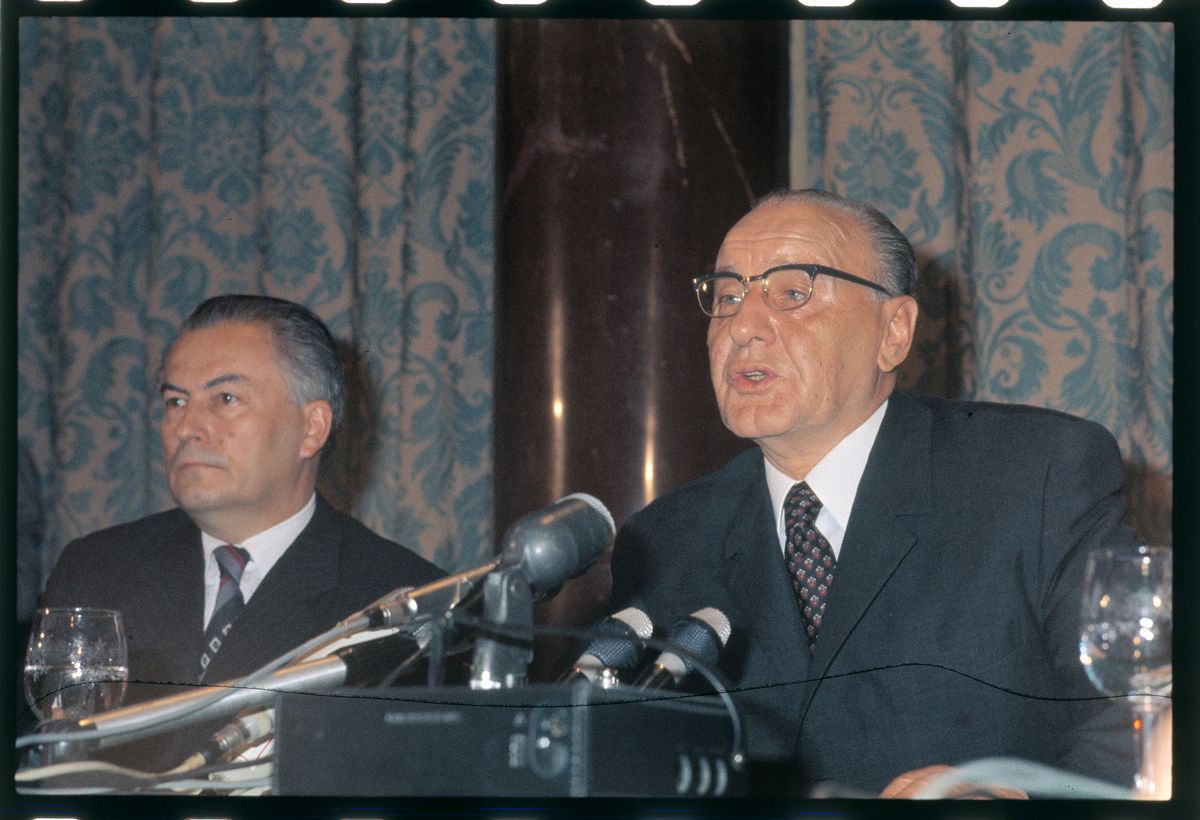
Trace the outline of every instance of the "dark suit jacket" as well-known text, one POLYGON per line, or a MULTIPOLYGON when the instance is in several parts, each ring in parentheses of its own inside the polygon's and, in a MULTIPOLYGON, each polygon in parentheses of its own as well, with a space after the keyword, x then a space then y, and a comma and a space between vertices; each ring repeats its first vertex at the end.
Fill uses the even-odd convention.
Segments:
POLYGON ((759 450, 748 451, 707 477, 665 495, 627 521, 618 535, 612 561, 614 609, 638 604, 661 626, 707 605, 727 613, 734 630, 721 664, 737 691, 752 759, 793 759, 800 765, 771 788, 801 794, 814 781, 830 781, 875 793, 903 771, 938 763, 953 764, 998 755, 1023 757, 1124 784, 1132 783, 1132 740, 1122 729, 1129 719, 1123 703, 1098 700, 1079 664, 1078 643, 1084 566, 1088 549, 1133 544, 1132 535, 1121 526, 1123 471, 1115 441, 1101 426, 1053 411, 910 396, 894 392, 859 487, 839 557, 815 654, 810 659, 798 609, 784 567, 759 450))
MULTIPOLYGON (((85 606, 118 609, 124 617, 129 647, 130 679, 125 701, 126 705, 180 691, 174 684, 195 684, 199 676, 199 661, 203 639, 204 573, 200 531, 183 511, 175 509, 94 533, 70 543, 55 564, 43 596, 43 606, 85 606)), ((262 581, 235 624, 205 677, 208 684, 243 676, 334 625, 337 621, 397 587, 420 585, 441 577, 445 573, 414 553, 373 533, 359 522, 338 511, 318 496, 314 517, 262 581)), ((161 760, 141 760, 151 769, 180 762, 161 750, 161 760)))

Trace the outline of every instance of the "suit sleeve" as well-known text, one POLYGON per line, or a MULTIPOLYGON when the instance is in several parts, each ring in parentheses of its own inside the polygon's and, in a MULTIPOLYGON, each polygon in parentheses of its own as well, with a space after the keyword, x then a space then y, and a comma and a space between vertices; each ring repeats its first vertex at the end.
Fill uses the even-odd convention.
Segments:
POLYGON ((1059 766, 1125 785, 1132 782, 1133 766, 1129 706, 1122 700, 1104 700, 1086 677, 1079 660, 1082 596, 1088 552, 1107 547, 1126 548, 1136 545, 1134 534, 1122 524, 1124 473, 1117 444, 1107 430, 1089 421, 1070 425, 1058 439, 1045 477, 1041 548, 1033 579, 1036 608, 1042 619, 1042 635, 1053 664, 1054 676, 1075 701, 1065 702, 1063 708, 1077 712, 1071 723, 1077 728, 1067 736, 1059 766))

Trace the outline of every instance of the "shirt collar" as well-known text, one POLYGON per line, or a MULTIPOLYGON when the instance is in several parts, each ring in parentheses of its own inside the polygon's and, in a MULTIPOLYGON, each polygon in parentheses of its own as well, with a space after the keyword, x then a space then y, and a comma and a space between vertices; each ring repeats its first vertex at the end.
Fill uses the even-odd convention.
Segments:
MULTIPOLYGON (((250 561, 256 565, 258 577, 263 577, 310 522, 315 512, 316 502, 315 491, 307 503, 294 515, 238 544, 250 554, 250 561)), ((215 549, 227 542, 201 531, 202 543, 206 565, 215 549)))
POLYGON ((764 458, 766 477, 777 524, 782 521, 784 501, 792 486, 802 480, 807 482, 822 504, 823 509, 833 516, 844 533, 867 460, 882 423, 888 403, 886 399, 873 414, 836 445, 803 477, 788 476, 764 458))

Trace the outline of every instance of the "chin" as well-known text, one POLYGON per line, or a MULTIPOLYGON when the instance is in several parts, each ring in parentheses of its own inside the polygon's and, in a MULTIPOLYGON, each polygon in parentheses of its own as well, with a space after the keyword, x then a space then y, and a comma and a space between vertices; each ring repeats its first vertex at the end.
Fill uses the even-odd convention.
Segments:
POLYGON ((172 488, 172 495, 179 507, 190 513, 208 511, 221 505, 222 499, 219 491, 212 490, 206 491, 200 488, 183 488, 179 490, 172 488))
POLYGON ((768 439, 781 434, 781 431, 777 430, 773 427, 766 427, 756 424, 736 424, 727 426, 733 434, 743 439, 758 441, 768 439))
POLYGON ((764 413, 762 408, 744 407, 727 414, 723 414, 723 420, 727 428, 740 438, 757 440, 769 438, 786 433, 791 428, 786 422, 791 420, 781 420, 773 418, 773 413, 764 413))

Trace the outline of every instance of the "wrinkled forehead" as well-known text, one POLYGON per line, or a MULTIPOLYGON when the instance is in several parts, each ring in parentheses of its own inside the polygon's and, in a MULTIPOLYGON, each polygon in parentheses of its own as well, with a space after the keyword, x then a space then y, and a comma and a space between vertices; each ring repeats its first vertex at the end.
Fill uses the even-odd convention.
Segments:
POLYGON ((747 275, 753 275, 775 265, 790 263, 819 263, 861 275, 871 275, 873 256, 866 233, 856 220, 848 214, 819 203, 803 203, 784 201, 768 203, 746 215, 729 230, 718 252, 715 268, 731 270, 747 275))

